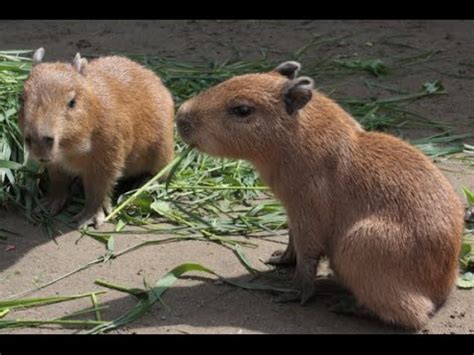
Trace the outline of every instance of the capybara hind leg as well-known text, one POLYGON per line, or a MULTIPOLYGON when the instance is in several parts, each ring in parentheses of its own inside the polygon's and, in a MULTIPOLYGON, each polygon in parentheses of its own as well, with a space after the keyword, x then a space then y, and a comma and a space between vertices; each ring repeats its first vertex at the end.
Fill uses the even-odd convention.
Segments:
POLYGON ((379 318, 388 323, 409 329, 419 329, 427 322, 429 315, 434 309, 433 302, 420 290, 427 289, 426 282, 420 275, 416 275, 418 270, 410 268, 407 264, 400 261, 399 256, 400 251, 393 250, 394 246, 391 241, 406 238, 406 232, 401 225, 387 220, 372 217, 362 220, 355 224, 346 236, 340 240, 332 259, 336 272, 346 286, 353 292, 359 303, 376 313, 379 318), (418 284, 415 280, 419 280, 418 284))
POLYGON ((403 293, 390 296, 389 298, 379 298, 372 300, 358 300, 364 305, 375 313, 379 318, 388 323, 410 330, 420 330, 428 321, 434 310, 434 306, 431 300, 421 295, 417 294, 403 293))

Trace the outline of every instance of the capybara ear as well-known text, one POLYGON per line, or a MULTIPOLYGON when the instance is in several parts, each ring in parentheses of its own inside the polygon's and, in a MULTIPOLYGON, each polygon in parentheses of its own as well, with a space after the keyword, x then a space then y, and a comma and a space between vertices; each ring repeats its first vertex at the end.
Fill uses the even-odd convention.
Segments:
POLYGON ((301 64, 295 61, 287 61, 277 66, 274 70, 276 72, 290 79, 294 79, 301 68, 301 64))
POLYGON ((73 65, 74 67, 80 74, 85 75, 88 62, 87 59, 81 57, 80 53, 78 52, 75 56, 73 60, 73 65))
POLYGON ((287 113, 290 115, 294 114, 296 111, 302 108, 311 100, 314 83, 312 79, 308 77, 300 77, 291 81, 290 81, 284 91, 284 101, 286 108, 287 113))
POLYGON ((44 48, 42 47, 38 49, 37 49, 34 54, 32 59, 32 63, 33 65, 34 66, 41 63, 43 59, 45 52, 44 48))

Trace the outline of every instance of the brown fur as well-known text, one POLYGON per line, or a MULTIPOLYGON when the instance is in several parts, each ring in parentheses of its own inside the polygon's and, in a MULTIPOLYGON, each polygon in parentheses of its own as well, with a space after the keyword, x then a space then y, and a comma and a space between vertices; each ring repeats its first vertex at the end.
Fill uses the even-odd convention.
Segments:
POLYGON ((237 76, 203 92, 183 104, 177 115, 178 130, 185 141, 212 155, 249 160, 258 170, 262 178, 285 206, 289 218, 290 238, 288 248, 274 263, 296 263, 294 283, 303 291, 301 296, 303 303, 313 294, 315 273, 320 257, 327 255, 337 276, 355 295, 359 303, 375 313, 386 322, 413 329, 420 329, 434 311, 444 303, 453 287, 458 271, 458 259, 463 229, 463 211, 461 202, 451 185, 438 169, 427 157, 404 141, 383 133, 365 132, 352 117, 333 101, 317 91, 305 92, 311 99, 300 109, 289 115, 285 102, 287 90, 296 82, 287 71, 276 70, 268 73, 237 76), (255 112, 243 118, 230 113, 230 109, 241 104, 250 105, 255 112))
POLYGON ((19 121, 23 136, 29 140, 28 148, 33 157, 46 162, 51 182, 49 194, 43 202, 56 212, 65 204, 69 183, 73 176, 81 176, 84 185, 86 200, 84 210, 75 218, 80 225, 93 221, 97 228, 105 218, 101 207, 110 210, 109 195, 117 179, 147 173, 153 175, 173 159, 173 130, 174 106, 172 96, 153 72, 126 58, 117 56, 98 58, 89 63, 77 56, 74 65, 59 62, 39 64, 34 66, 24 86, 23 103, 19 121), (54 138, 54 145, 49 148, 43 141, 43 137, 54 138), (67 105, 74 96, 77 103, 72 109, 67 105))

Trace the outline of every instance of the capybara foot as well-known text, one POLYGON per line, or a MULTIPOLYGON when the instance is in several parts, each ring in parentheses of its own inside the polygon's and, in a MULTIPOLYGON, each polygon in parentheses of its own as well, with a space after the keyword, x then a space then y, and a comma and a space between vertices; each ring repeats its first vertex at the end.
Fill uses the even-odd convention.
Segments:
POLYGON ((282 265, 291 266, 296 264, 296 258, 293 258, 288 251, 288 249, 284 250, 276 250, 272 255, 265 263, 268 264, 277 266, 278 265, 282 265))
POLYGON ((91 225, 96 229, 103 225, 105 218, 105 214, 102 207, 96 212, 91 212, 85 209, 73 217, 73 222, 75 222, 78 229, 91 225))

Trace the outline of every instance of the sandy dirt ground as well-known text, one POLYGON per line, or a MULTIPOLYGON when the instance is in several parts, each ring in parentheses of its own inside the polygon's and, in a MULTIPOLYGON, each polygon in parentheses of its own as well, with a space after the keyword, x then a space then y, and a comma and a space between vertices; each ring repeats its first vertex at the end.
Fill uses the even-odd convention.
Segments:
MULTIPOLYGON (((78 50, 85 56, 118 53, 151 54, 177 58, 183 60, 221 60, 232 56, 237 48, 244 59, 259 59, 262 47, 273 60, 287 60, 289 53, 298 50, 316 35, 331 36, 348 36, 340 41, 308 49, 302 61, 303 65, 316 61, 329 54, 354 54, 386 60, 422 49, 441 51, 437 59, 393 73, 386 78, 386 83, 409 91, 418 89, 425 81, 441 80, 449 94, 416 102, 410 107, 422 115, 461 126, 454 133, 474 132, 474 21, 198 21, 0 21, 0 50, 46 47, 46 59, 71 59, 78 50)), ((330 312, 327 307, 333 296, 319 296, 307 306, 274 303, 274 295, 264 292, 248 291, 215 282, 215 277, 200 275, 179 280, 163 297, 166 307, 157 304, 141 319, 114 333, 398 333, 402 332, 375 321, 340 315, 330 312)), ((32 226, 20 216, 12 212, 0 211, 0 227, 17 231, 21 236, 8 238, 8 245, 0 244, 0 299, 22 292, 70 271, 104 254, 104 246, 88 237, 79 239, 79 232, 63 233, 52 242, 39 227, 32 226)), ((153 284, 170 269, 184 262, 201 263, 225 277, 240 281, 248 281, 251 277, 231 251, 211 243, 190 241, 146 247, 107 263, 94 266, 34 294, 34 297, 83 293, 103 289, 93 283, 98 278, 133 287, 143 287, 143 281, 153 284)), ((447 303, 433 318, 421 333, 474 333, 474 291, 455 290, 447 303)), ((344 96, 367 97, 369 93, 363 83, 364 75, 359 73, 344 78, 318 77, 317 84, 322 90, 344 96)), ((76 301, 22 312, 19 316, 46 319, 74 312, 90 306, 90 301, 76 301)), ((102 313, 106 319, 116 318, 135 304, 134 298, 119 292, 109 291, 99 299, 110 307, 102 313)), ((474 189, 474 173, 472 169, 453 162, 439 161, 440 166, 459 192, 462 184, 474 189)), ((258 248, 245 250, 252 264, 263 270, 267 268, 262 262, 276 249, 281 249, 286 241, 286 236, 258 241, 258 248)), ((9 331, 9 333, 75 333, 78 329, 56 328, 51 327, 9 331)), ((125 236, 116 238, 116 251, 154 236, 125 236)), ((438 133, 427 129, 397 132, 408 138, 438 133)))

